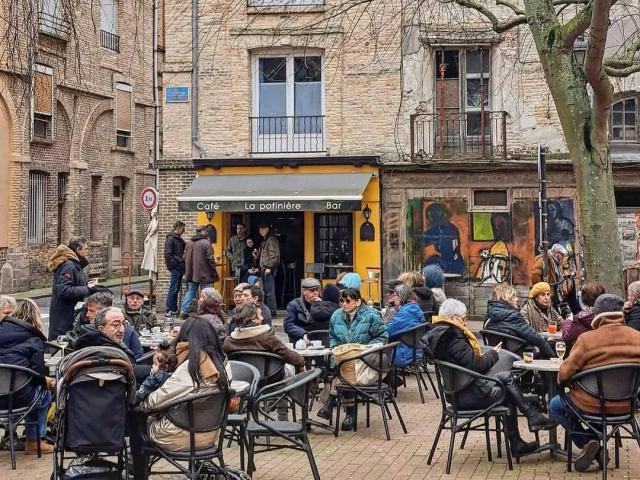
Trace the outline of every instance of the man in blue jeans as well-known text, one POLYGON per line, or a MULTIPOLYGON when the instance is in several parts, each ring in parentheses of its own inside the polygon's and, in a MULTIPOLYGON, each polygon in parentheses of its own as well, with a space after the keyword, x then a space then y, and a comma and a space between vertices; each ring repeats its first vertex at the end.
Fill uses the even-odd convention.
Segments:
POLYGON ((165 317, 168 318, 176 316, 178 312, 178 307, 177 302, 180 289, 185 268, 184 254, 185 248, 185 241, 181 238, 185 229, 185 224, 178 220, 173 226, 173 230, 166 235, 164 255, 165 264, 170 274, 170 283, 167 295, 165 311, 165 317))
POLYGON ((192 302, 197 296, 199 288, 205 288, 210 286, 219 278, 217 273, 212 244, 208 241, 208 232, 207 227, 200 226, 196 228, 196 233, 186 245, 185 260, 185 278, 187 281, 187 289, 180 310, 180 317, 185 318, 188 316, 189 308, 192 302))
POLYGON ((259 233, 263 239, 260 246, 259 263, 261 274, 261 281, 265 296, 265 303, 270 310, 272 317, 276 317, 276 310, 275 279, 280 261, 280 249, 278 239, 271 233, 269 224, 264 223, 259 224, 259 233))

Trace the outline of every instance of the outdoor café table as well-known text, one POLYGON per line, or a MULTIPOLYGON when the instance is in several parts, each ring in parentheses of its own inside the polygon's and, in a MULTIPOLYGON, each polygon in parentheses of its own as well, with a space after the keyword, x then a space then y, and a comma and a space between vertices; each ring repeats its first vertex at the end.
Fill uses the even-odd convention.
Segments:
POLYGON ((249 393, 250 388, 250 384, 248 382, 237 380, 232 380, 230 384, 230 388, 236 392, 234 393, 238 396, 243 396, 249 393))
MULTIPOLYGON (((548 360, 536 359, 530 362, 526 362, 519 360, 513 363, 513 368, 526 370, 530 370, 539 372, 544 384, 544 388, 545 392, 548 397, 548 401, 558 393, 557 373, 562 363, 558 360, 548 360)), ((566 452, 561 448, 557 438, 557 425, 549 429, 549 444, 541 445, 536 450, 530 453, 536 453, 548 450, 552 454, 566 455, 566 452)))
POLYGON ((539 332, 540 336, 541 336, 550 342, 561 341, 562 339, 562 333, 558 332, 559 333, 551 333, 544 331, 546 332, 539 332))

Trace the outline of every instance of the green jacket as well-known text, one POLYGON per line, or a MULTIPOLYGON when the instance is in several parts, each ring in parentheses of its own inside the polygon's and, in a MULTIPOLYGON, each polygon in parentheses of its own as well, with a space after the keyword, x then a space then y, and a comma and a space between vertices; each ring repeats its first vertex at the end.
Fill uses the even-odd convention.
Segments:
POLYGON ((370 344, 386 344, 388 340, 388 334, 386 328, 378 311, 362 304, 356 312, 353 319, 349 320, 347 315, 343 309, 338 309, 332 314, 330 322, 330 348, 347 343, 370 344))
POLYGON ((278 239, 270 234, 263 240, 260 251, 259 265, 261 269, 267 269, 275 270, 278 266, 280 262, 280 249, 278 239))
POLYGON ((149 330, 157 325, 156 318, 155 314, 150 310, 144 306, 140 310, 136 311, 127 310, 126 305, 123 309, 125 318, 134 329, 138 332, 144 329, 145 325, 149 330))

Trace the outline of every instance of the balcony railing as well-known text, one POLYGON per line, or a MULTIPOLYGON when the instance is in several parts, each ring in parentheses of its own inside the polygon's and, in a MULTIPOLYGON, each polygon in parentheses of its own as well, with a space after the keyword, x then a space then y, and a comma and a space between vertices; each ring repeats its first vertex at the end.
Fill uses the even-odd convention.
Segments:
POLYGON ((251 154, 311 153, 325 152, 324 137, 324 116, 281 116, 277 117, 250 117, 251 133, 251 154))
POLYGON ((411 115, 410 139, 412 160, 429 160, 453 158, 483 158, 487 159, 506 158, 507 147, 506 134, 506 112, 499 111, 469 112, 446 112, 440 113, 418 113, 411 115))
POLYGON ((39 31, 47 35, 63 39, 67 39, 70 33, 70 28, 69 24, 65 19, 49 13, 40 11, 39 14, 39 31))
POLYGON ((101 45, 102 47, 118 52, 119 52, 119 36, 115 34, 103 30, 102 29, 100 33, 101 45))

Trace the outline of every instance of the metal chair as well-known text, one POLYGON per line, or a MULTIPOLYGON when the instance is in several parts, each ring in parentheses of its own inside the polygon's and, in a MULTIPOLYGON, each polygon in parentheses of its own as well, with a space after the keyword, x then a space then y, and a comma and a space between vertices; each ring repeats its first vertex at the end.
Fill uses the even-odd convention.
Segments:
POLYGON ((284 377, 284 370, 285 362, 283 358, 276 354, 258 351, 238 351, 227 354, 229 359, 238 361, 250 364, 257 369, 260 375, 258 386, 260 388, 280 380, 284 377))
MULTIPOLYGON (((45 383, 45 378, 29 368, 5 364, 0 364, 0 401, 5 407, 0 409, 0 422, 6 426, 9 434, 10 453, 12 469, 16 470, 15 449, 14 442, 17 425, 34 425, 38 426, 38 420, 33 421, 27 420, 27 416, 39 405, 46 390, 44 387, 45 383), (27 405, 18 406, 14 405, 15 397, 26 393, 29 387, 37 383, 42 385, 40 392, 34 395, 27 405)), ((40 438, 38 434, 36 441, 37 443, 37 457, 41 457, 41 449, 40 438)))
POLYGON ((254 457, 256 453, 282 449, 291 449, 306 452, 314 479, 321 480, 307 434, 309 402, 313 385, 320 374, 319 370, 313 369, 276 383, 263 387, 258 393, 252 407, 251 414, 252 418, 247 425, 247 433, 249 441, 248 456, 248 473, 252 474, 255 470, 254 457), (268 408, 274 408, 283 400, 299 406, 301 410, 301 421, 282 421, 270 420, 268 408), (258 438, 265 438, 266 443, 257 443, 258 438), (271 438, 283 440, 281 442, 272 442, 271 438), (260 446, 260 450, 255 449, 260 446))
POLYGON ((495 346, 502 341, 502 348, 521 356, 524 350, 530 347, 524 339, 500 332, 488 329, 484 329, 479 332, 483 339, 484 343, 490 346, 495 346))
POLYGON ((427 330, 428 324, 422 324, 400 332, 388 341, 398 341, 412 349, 412 360, 410 364, 402 368, 404 376, 404 370, 407 369, 416 376, 421 402, 425 404, 423 389, 428 390, 427 385, 422 373, 426 374, 437 399, 438 397, 438 391, 427 367, 425 355, 418 357, 418 351, 422 350, 421 343, 421 339, 427 330))
POLYGON ((325 268, 325 263, 305 263, 305 276, 309 276, 319 279, 322 284, 325 268))
POLYGON ((465 431, 465 438, 468 430, 484 430, 488 459, 492 461, 490 433, 491 429, 489 423, 491 417, 495 418, 498 453, 499 458, 501 454, 501 436, 504 431, 505 446, 509 471, 513 469, 511 452, 508 439, 507 422, 508 407, 502 406, 506 393, 500 381, 494 378, 486 376, 447 362, 433 360, 435 367, 442 408, 442 417, 426 463, 430 466, 441 434, 444 429, 451 430, 446 468, 446 473, 450 474, 455 442, 455 434, 465 431), (493 403, 484 409, 464 410, 458 407, 456 396, 472 382, 478 379, 482 379, 495 385, 502 389, 502 395, 493 403), (477 420, 482 422, 477 425, 471 425, 477 420))
MULTIPOLYGON (((640 431, 634 414, 639 405, 638 396, 640 392, 640 364, 623 363, 603 366, 585 370, 574 375, 567 383, 576 385, 584 391, 598 400, 599 406, 599 413, 589 413, 582 411, 575 406, 562 388, 560 397, 570 412, 596 436, 600 444, 601 457, 597 460, 601 468, 603 480, 607 479, 607 444, 609 439, 615 437, 614 446, 615 467, 619 469, 619 449, 621 442, 620 429, 627 430, 630 426, 632 438, 640 445, 640 431), (629 412, 622 414, 607 414, 606 409, 606 402, 629 402, 629 412)), ((565 430, 565 434, 567 453, 567 470, 571 472, 572 456, 572 443, 571 438, 574 432, 570 430, 565 430)))
POLYGON ((323 346, 328 347, 329 345, 329 330, 314 330, 307 332, 307 338, 311 341, 315 341, 320 340, 323 346))
POLYGON ((424 311, 422 312, 423 314, 425 323, 430 324, 432 323, 432 318, 435 314, 435 312, 433 311, 424 311))
POLYGON ((249 419, 251 404, 255 398, 261 373, 253 365, 243 362, 230 359, 229 364, 232 374, 233 381, 243 381, 249 383, 250 387, 248 393, 241 397, 241 402, 236 413, 229 414, 227 420, 227 430, 228 446, 230 446, 232 441, 236 441, 240 448, 240 455, 241 469, 245 470, 245 449, 248 448, 248 441, 246 435, 246 427, 249 419))
POLYGON ((381 410, 387 440, 390 440, 390 436, 387 417, 392 418, 388 405, 392 403, 404 433, 408 433, 407 429, 396 402, 393 393, 393 389, 384 379, 391 370, 390 358, 399 342, 393 342, 385 345, 376 346, 363 352, 353 358, 343 360, 337 365, 336 372, 339 382, 336 386, 336 394, 337 404, 334 434, 337 438, 340 425, 340 408, 345 398, 353 397, 355 403, 354 422, 354 431, 357 431, 357 406, 359 402, 366 406, 366 427, 370 426, 370 404, 373 403, 379 406, 381 410), (374 385, 364 386, 353 384, 341 374, 341 367, 348 362, 360 361, 377 372, 377 379, 374 385))

